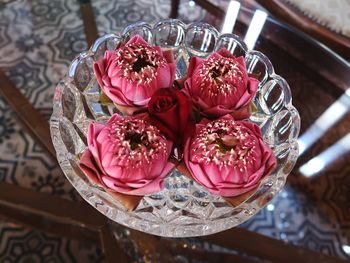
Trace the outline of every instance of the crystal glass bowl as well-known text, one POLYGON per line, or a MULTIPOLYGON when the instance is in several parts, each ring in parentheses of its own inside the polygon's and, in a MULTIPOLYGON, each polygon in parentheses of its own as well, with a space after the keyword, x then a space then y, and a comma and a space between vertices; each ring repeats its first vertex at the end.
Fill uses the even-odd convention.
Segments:
POLYGON ((52 116, 50 122, 52 138, 60 166, 68 179, 85 200, 106 216, 118 223, 145 232, 166 237, 182 237, 208 235, 239 225, 254 215, 276 195, 284 186, 287 176, 295 164, 298 154, 297 138, 299 133, 300 119, 298 112, 292 105, 291 92, 287 82, 274 72, 273 66, 267 57, 259 51, 249 50, 240 38, 233 34, 220 34, 213 26, 203 23, 185 24, 178 20, 163 20, 153 25, 142 22, 128 26, 119 34, 108 34, 98 39, 88 51, 82 53, 72 61, 67 75, 58 85, 55 91, 52 116), (260 80, 259 89, 254 99, 254 103, 257 109, 249 120, 258 124, 262 129, 265 142, 273 149, 278 161, 277 167, 271 175, 263 179, 256 192, 238 206, 233 207, 222 198, 211 193, 175 169, 166 179, 165 187, 161 192, 144 197, 133 212, 128 211, 100 187, 91 183, 79 168, 79 156, 87 146, 86 137, 88 124, 92 121, 105 122, 117 110, 114 106, 100 102, 100 88, 93 74, 93 62, 102 58, 106 50, 114 50, 121 42, 126 41, 135 34, 141 35, 145 40, 154 45, 159 45, 164 50, 169 49, 173 51, 177 67, 177 78, 185 76, 190 56, 206 57, 214 51, 224 47, 236 56, 244 56, 249 74, 260 80))

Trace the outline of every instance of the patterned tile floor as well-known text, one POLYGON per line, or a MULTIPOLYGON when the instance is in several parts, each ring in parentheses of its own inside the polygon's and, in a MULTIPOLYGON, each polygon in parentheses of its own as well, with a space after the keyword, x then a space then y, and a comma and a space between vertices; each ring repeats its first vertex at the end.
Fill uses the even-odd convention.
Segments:
MULTIPOLYGON (((14 1, 0 1, 0 66, 37 109, 48 119, 51 113, 53 90, 55 85, 66 72, 68 64, 76 54, 87 48, 78 0, 16 0, 14 1)), ((349 197, 350 187, 349 167, 339 170, 336 166, 319 177, 307 180, 297 173, 290 175, 288 185, 278 197, 255 217, 242 226, 248 229, 325 253, 350 259, 350 201, 349 197)), ((58 168, 22 128, 7 104, 0 97, 0 180, 65 198, 75 200, 79 198, 75 191, 65 178, 57 176, 58 168)), ((0 221, 0 262, 103 262, 103 256, 99 247, 94 244, 88 244, 49 235, 10 222, 0 221)), ((101 0, 92 2, 99 33, 118 31, 127 24, 141 20, 152 21, 167 17, 170 11, 169 0, 122 0, 116 1, 101 0)), ((304 109, 301 113, 305 130, 334 100, 334 94, 329 94, 323 90, 316 92, 314 80, 304 78, 302 73, 283 64, 276 66, 293 87, 297 87, 293 92, 298 109, 304 109), (307 105, 302 102, 311 97, 315 101, 307 105), (322 98, 322 103, 317 102, 322 98)), ((217 20, 198 7, 190 5, 187 0, 182 0, 180 10, 180 18, 186 21, 201 20, 216 24, 217 20)), ((350 129, 349 125, 344 125, 327 135, 329 140, 335 141, 341 137, 350 129)), ((308 153, 307 158, 320 152, 324 146, 321 142, 308 153)), ((215 1, 222 5, 226 5, 228 1, 215 1)), ((346 158, 341 164, 350 160, 346 158)))
POLYGON ((65 238, 54 236, 19 225, 10 222, 0 221, 0 235, 1 239, 0 244, 0 262, 5 263, 15 263, 19 262, 28 263, 38 263, 43 262, 51 263, 74 262, 99 263, 105 262, 104 260, 104 256, 100 248, 95 245, 65 238))

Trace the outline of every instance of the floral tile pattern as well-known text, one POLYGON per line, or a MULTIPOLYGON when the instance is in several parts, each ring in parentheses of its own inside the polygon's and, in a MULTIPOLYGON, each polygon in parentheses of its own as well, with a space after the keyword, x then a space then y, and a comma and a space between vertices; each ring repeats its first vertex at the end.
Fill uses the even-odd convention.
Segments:
MULTIPOLYGON (((41 113, 48 119, 51 113, 53 91, 56 84, 64 75, 70 62, 77 53, 87 49, 78 0, 16 0, 14 1, 0 1, 0 67, 41 113)), ((324 253, 349 258, 350 242, 350 195, 350 169, 343 164, 350 160, 346 157, 340 163, 312 181, 306 179, 296 172, 290 176, 288 185, 281 194, 242 227, 298 245, 305 246, 324 253)), ((64 177, 59 176, 58 168, 22 128, 7 104, 0 97, 0 180, 73 200, 77 198, 76 192, 64 177)), ((98 247, 45 234, 31 229, 6 222, 0 222, 0 262, 15 262, 33 260, 27 262, 102 262, 103 258, 98 247)), ((99 34, 118 31, 127 24, 139 21, 154 22, 161 18, 167 18, 170 12, 170 0, 121 0, 117 1, 99 0, 92 3, 99 34)), ((306 78, 297 68, 282 64, 276 65, 281 75, 285 76, 293 89, 294 101, 301 114, 304 131, 334 100, 334 95, 318 88, 318 83, 306 78), (304 103, 310 97, 312 102, 304 103)), ((178 16, 185 21, 205 21, 216 24, 217 20, 202 9, 186 0, 182 0, 178 16)), ((305 160, 317 154, 331 142, 337 140, 350 130, 350 117, 347 116, 341 127, 337 127, 309 152, 305 156, 305 160)), ((228 1, 219 0, 221 5, 226 6, 228 1)))
MULTIPOLYGON (((51 116, 53 92, 55 85, 67 71, 67 67, 76 54, 87 48, 78 2, 69 0, 63 1, 55 1, 47 0, 33 1, 19 0, 0 5, 0 66, 11 80, 47 120, 51 116)), ((72 200, 77 200, 78 195, 66 179, 59 172, 59 168, 22 128, 7 104, 0 97, 0 180, 72 200)), ((103 262, 104 255, 96 244, 87 245, 80 242, 52 236, 21 226, 0 222, 0 262, 103 262)))
MULTIPOLYGON (((22 0, 11 2, 0 7, 1 44, 0 49, 0 67, 4 69, 6 74, 35 107, 48 119, 51 113, 53 90, 55 85, 65 72, 70 61, 76 53, 86 48, 86 44, 79 12, 79 5, 73 1, 26 1, 22 0), (64 43, 79 43, 76 39, 80 37, 82 46, 75 44, 74 48, 68 46, 69 52, 60 52, 64 43), (74 35, 73 39, 69 39, 69 34, 74 35)), ((1 180, 68 198, 76 198, 74 191, 65 178, 57 177, 59 169, 49 158, 45 152, 39 148, 29 135, 23 131, 16 118, 4 101, 0 98, 0 145, 1 159, 0 164, 1 180), (53 178, 50 182, 49 178, 53 178)))
MULTIPOLYGON (((101 0, 99 1, 93 1, 92 4, 98 29, 101 34, 106 33, 114 32, 118 31, 129 24, 141 21, 150 22, 150 23, 158 21, 160 19, 168 18, 170 13, 170 0, 147 0, 131 1, 125 0, 115 1, 101 0)), ((186 21, 202 21, 207 15, 203 9, 188 4, 188 1, 183 1, 180 3, 179 14, 179 19, 186 21)))
POLYGON ((70 240, 41 232, 19 225, 10 222, 0 221, 0 235, 1 239, 0 246, 0 262, 7 263, 27 262, 36 263, 44 262, 57 263, 63 262, 68 263, 84 262, 89 263, 100 263, 105 262, 101 249, 88 243, 84 243, 74 240, 70 240))

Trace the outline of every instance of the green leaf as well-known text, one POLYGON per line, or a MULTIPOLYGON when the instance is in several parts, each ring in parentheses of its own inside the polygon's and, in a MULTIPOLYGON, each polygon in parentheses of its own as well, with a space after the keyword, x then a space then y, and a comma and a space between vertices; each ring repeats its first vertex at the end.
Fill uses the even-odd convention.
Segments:
POLYGON ((106 105, 113 104, 112 100, 102 91, 101 91, 99 99, 99 103, 103 105, 106 105))

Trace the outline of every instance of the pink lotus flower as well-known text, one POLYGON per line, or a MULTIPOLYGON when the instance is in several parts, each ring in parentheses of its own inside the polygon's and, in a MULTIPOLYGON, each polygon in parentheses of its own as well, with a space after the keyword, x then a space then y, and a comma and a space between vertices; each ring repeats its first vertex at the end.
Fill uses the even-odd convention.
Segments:
POLYGON ((184 90, 194 103, 205 116, 211 118, 217 118, 231 113, 236 119, 244 119, 249 117, 251 113, 250 107, 250 103, 255 95, 258 87, 259 81, 248 76, 243 56, 236 58, 225 49, 222 49, 218 52, 214 52, 209 58, 204 60, 197 57, 192 57, 190 63, 188 70, 187 79, 184 85, 184 90))
POLYGON ((172 143, 164 138, 156 127, 151 125, 144 120, 137 117, 128 117, 124 118, 117 114, 114 114, 106 125, 95 123, 91 123, 88 130, 88 148, 83 154, 80 161, 80 167, 92 181, 108 190, 114 191, 123 194, 141 196, 160 191, 163 187, 163 183, 164 177, 175 167, 168 160, 172 147, 172 143))
POLYGON ((126 44, 121 46, 115 51, 106 51, 104 58, 94 64, 94 72, 97 80, 104 93, 125 113, 130 114, 138 108, 146 107, 148 102, 155 91, 161 88, 171 87, 175 78, 176 66, 173 60, 172 53, 167 52, 163 52, 159 46, 151 46, 140 37, 136 35, 129 40, 126 44))
POLYGON ((232 197, 240 195, 249 191, 258 186, 262 178, 263 178, 272 172, 276 165, 276 159, 272 151, 263 141, 260 129, 257 125, 246 121, 234 121, 232 115, 227 115, 219 119, 205 124, 197 124, 196 129, 196 135, 187 141, 184 150, 184 160, 187 167, 195 181, 207 188, 211 192, 226 197, 232 197))

